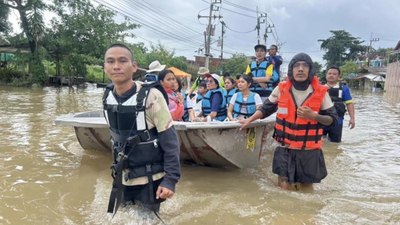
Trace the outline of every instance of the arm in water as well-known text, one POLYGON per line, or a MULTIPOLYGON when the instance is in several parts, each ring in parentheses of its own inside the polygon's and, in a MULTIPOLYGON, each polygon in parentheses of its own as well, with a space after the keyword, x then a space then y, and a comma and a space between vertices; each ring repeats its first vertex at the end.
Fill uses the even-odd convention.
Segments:
POLYGON ((353 129, 355 126, 355 116, 354 103, 348 103, 350 104, 346 104, 347 109, 350 117, 349 124, 350 129, 353 129))

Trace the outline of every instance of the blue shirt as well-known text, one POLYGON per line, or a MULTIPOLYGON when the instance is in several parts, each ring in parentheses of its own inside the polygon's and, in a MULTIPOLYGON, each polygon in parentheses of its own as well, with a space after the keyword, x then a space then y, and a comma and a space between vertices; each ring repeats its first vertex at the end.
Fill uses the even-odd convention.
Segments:
POLYGON ((276 55, 274 56, 267 56, 266 59, 272 63, 273 65, 274 63, 274 70, 278 72, 279 74, 280 68, 281 63, 282 65, 283 60, 281 56, 280 55, 276 55))
POLYGON ((218 93, 213 94, 210 100, 211 104, 211 112, 218 112, 223 99, 222 100, 222 96, 221 93, 217 92, 218 93))

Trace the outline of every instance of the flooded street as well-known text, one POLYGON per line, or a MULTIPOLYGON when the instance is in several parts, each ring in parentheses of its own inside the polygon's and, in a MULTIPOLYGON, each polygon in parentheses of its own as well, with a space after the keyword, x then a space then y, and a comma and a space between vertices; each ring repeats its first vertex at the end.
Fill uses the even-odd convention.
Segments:
MULTIPOLYGON (((266 151, 260 164, 256 168, 242 170, 220 169, 183 165, 181 181, 177 185, 176 195, 161 206, 160 215, 167 224, 320 224, 400 224, 400 101, 388 100, 380 93, 354 92, 356 115, 356 126, 354 130, 344 127, 342 144, 324 143, 324 153, 329 175, 311 191, 282 191, 276 185, 276 176, 271 172, 272 150, 266 151)), ((154 215, 136 207, 120 209, 113 219, 106 212, 112 179, 110 173, 111 154, 97 151, 83 151, 76 138, 73 128, 54 125, 54 119, 60 115, 85 111, 102 109, 102 90, 90 85, 86 88, 55 88, 31 89, 0 87, 0 149, 0 224, 66 224, 70 225, 93 224, 161 224, 154 215)), ((348 116, 344 120, 347 125, 348 116)))

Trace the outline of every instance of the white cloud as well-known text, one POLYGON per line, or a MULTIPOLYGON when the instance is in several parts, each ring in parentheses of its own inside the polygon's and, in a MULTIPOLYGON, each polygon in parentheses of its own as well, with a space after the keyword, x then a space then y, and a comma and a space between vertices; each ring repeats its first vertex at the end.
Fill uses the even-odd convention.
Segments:
POLYGON ((272 13, 272 16, 281 17, 282 20, 285 20, 291 18, 291 15, 287 12, 286 7, 279 7, 275 8, 275 7, 271 9, 272 13))

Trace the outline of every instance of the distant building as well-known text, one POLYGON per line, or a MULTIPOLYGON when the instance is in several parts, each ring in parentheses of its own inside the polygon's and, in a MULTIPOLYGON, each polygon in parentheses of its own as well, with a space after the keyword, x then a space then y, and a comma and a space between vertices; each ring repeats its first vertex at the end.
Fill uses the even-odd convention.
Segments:
MULTIPOLYGON (((221 64, 225 59, 217 58, 210 58, 210 59, 209 63, 210 67, 219 67, 221 64)), ((204 66, 205 65, 205 61, 206 57, 204 56, 195 56, 195 59, 194 64, 200 67, 200 66, 204 66)))

